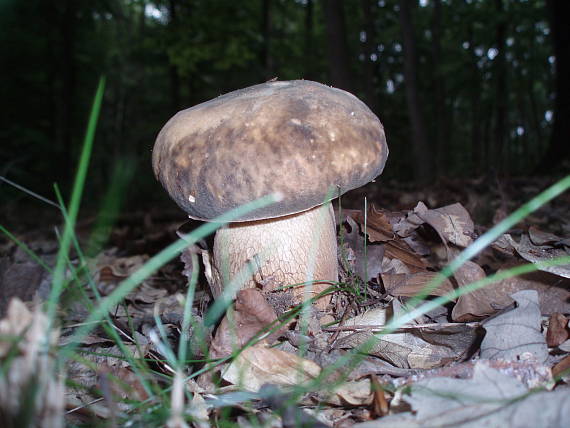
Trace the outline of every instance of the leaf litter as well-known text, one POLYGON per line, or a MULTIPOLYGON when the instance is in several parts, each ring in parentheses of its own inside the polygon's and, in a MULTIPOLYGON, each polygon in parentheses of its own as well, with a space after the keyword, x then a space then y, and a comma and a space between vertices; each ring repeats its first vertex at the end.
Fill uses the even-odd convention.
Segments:
MULTIPOLYGON (((410 203, 409 210, 391 211, 371 206, 366 214, 360 210, 343 210, 339 223, 339 265, 342 284, 325 313, 310 309, 303 319, 293 315, 289 304, 257 289, 241 290, 227 313, 216 326, 204 326, 203 318, 214 297, 221 294, 208 272, 209 253, 206 243, 193 250, 202 260, 190 327, 190 359, 185 367, 186 415, 194 418, 190 426, 209 426, 223 406, 240 410, 236 421, 263 420, 270 426, 294 426, 291 421, 299 418, 310 426, 424 426, 429 425, 496 426, 564 426, 570 421, 568 395, 570 360, 570 285, 567 265, 497 281, 415 319, 393 331, 385 331, 386 323, 401 313, 407 300, 420 293, 442 268, 486 229, 474 222, 464 205, 431 194, 425 203, 410 203), (352 366, 342 364, 332 372, 326 370, 381 332, 383 336, 352 366), (309 392, 297 393, 299 385, 313 385, 309 392), (190 375, 210 367, 208 371, 194 378, 190 375), (439 199, 447 203, 432 209, 439 199)), ((170 262, 149 278, 109 313, 112 329, 123 339, 122 350, 107 330, 99 327, 81 341, 79 358, 67 363, 68 386, 62 402, 50 408, 72 410, 66 417, 69 422, 82 424, 95 420, 110 420, 133 413, 136 401, 146 402, 147 409, 158 401, 145 384, 170 385, 164 378, 175 375, 164 349, 149 339, 154 335, 176 350, 182 331, 182 316, 186 287, 193 268, 189 251, 184 253, 181 261, 170 262)), ((429 293, 432 299, 512 267, 569 254, 570 223, 548 231, 552 224, 535 215, 501 238, 429 293)), ((163 246, 175 238, 176 221, 154 222, 145 217, 142 227, 122 226, 113 231, 111 245, 89 262, 97 292, 104 297, 163 246)), ((10 244, 0 262, 0 277, 4 284, 12 283, 10 294, 28 301, 44 297, 49 274, 10 244)), ((59 344, 64 344, 89 311, 85 302, 72 302, 60 325, 59 344)), ((20 309, 16 321, 5 300, 1 328, 29 340, 27 333, 4 326, 33 324, 20 309)), ((37 239, 31 242, 45 262, 52 264, 58 245, 37 239)), ((470 199, 467 205, 476 212, 485 204, 470 199)), ((88 302, 96 300, 95 292, 84 284, 88 302)), ((17 412, 9 400, 0 404, 17 412)), ((0 350, 7 343, 3 332, 0 350)), ((80 265, 75 254, 72 263, 80 265)))

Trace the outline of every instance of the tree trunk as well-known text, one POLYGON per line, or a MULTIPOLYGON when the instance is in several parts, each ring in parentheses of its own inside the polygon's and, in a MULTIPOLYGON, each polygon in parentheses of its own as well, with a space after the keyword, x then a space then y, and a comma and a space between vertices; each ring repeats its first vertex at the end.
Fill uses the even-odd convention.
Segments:
POLYGON ((568 50, 570 43, 570 27, 567 21, 570 11, 570 3, 565 0, 547 0, 547 6, 549 10, 552 38, 556 60, 555 65, 555 88, 556 96, 554 105, 553 128, 549 146, 536 171, 542 173, 551 171, 555 168, 564 168, 563 163, 570 161, 570 57, 568 50))
POLYGON ((314 50, 314 7, 313 0, 307 0, 305 8, 305 16, 304 39, 304 66, 305 68, 304 77, 309 80, 315 80, 314 69, 314 59, 315 55, 314 50))
POLYGON ((375 19, 375 3, 371 0, 361 0, 361 9, 363 17, 363 28, 365 36, 362 52, 364 56, 364 72, 363 87, 364 99, 369 108, 379 115, 378 107, 379 103, 376 91, 377 86, 376 81, 376 62, 371 59, 372 55, 377 55, 376 48, 376 34, 374 25, 375 19))
POLYGON ((473 34, 473 26, 471 23, 468 33, 469 50, 471 59, 472 78, 474 82, 470 85, 471 121, 471 155, 473 171, 477 176, 485 172, 484 165, 486 157, 486 152, 489 145, 487 141, 482 139, 483 119, 482 121, 481 95, 483 91, 483 83, 480 77, 481 73, 477 65, 478 57, 475 52, 475 44, 473 34))
POLYGON ((495 104, 496 102, 493 136, 494 143, 493 148, 492 167, 498 172, 505 172, 506 163, 504 158, 506 149, 505 138, 507 123, 506 119, 508 99, 506 75, 506 57, 505 53, 506 47, 505 41, 506 29, 506 24, 503 0, 495 0, 495 5, 497 16, 499 20, 496 28, 495 39, 496 48, 499 52, 494 60, 495 64, 495 77, 496 81, 495 94, 495 104))
POLYGON ((264 78, 268 80, 276 77, 274 69, 273 58, 271 52, 272 26, 271 0, 262 0, 262 33, 263 37, 262 54, 262 62, 264 69, 264 78))
POLYGON ((327 33, 327 37, 329 64, 330 83, 334 86, 349 91, 353 90, 349 67, 349 57, 346 39, 346 34, 343 3, 341 0, 324 0, 324 8, 327 33))
MULTIPOLYGON (((181 104, 181 84, 177 66, 169 61, 169 69, 171 100, 172 111, 176 111, 180 110, 181 104)), ((168 5, 169 15, 169 24, 171 34, 176 34, 178 29, 178 15, 176 5, 176 0, 170 0, 168 5)))
POLYGON ((399 16, 403 39, 404 67, 404 74, 408 107, 412 131, 412 140, 414 175, 417 182, 423 185, 427 185, 434 177, 432 164, 433 154, 428 145, 427 135, 424 120, 421 109, 421 103, 417 86, 417 66, 418 60, 416 50, 414 32, 411 15, 411 0, 399 0, 400 10, 399 16))
POLYGON ((432 33, 432 47, 433 79, 434 100, 435 104, 433 110, 434 116, 434 144, 436 148, 435 168, 436 172, 444 171, 449 159, 447 155, 448 150, 445 146, 447 139, 446 124, 450 122, 446 119, 444 74, 441 70, 442 61, 441 44, 442 22, 441 0, 433 0, 433 11, 431 27, 432 33))
POLYGON ((75 41, 76 21, 77 17, 76 8, 76 2, 73 0, 66 0, 60 29, 61 33, 63 52, 62 58, 63 62, 62 67, 61 118, 61 158, 62 163, 61 170, 61 185, 65 188, 71 181, 73 174, 73 117, 76 82, 75 41))

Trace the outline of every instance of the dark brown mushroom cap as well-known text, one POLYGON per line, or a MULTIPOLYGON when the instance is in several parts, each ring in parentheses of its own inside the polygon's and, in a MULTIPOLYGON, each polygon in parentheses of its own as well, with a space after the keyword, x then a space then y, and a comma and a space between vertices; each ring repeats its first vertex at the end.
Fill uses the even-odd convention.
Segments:
POLYGON ((158 135, 153 152, 153 166, 155 174, 172 198, 193 218, 209 220, 233 208, 274 192, 280 192, 283 196, 282 201, 253 212, 239 219, 243 221, 277 217, 303 211, 323 203, 327 197, 331 199, 347 191, 364 185, 382 172, 388 153, 383 126, 378 118, 358 98, 347 92, 310 81, 298 80, 268 82, 232 92, 180 112, 168 121, 158 135))

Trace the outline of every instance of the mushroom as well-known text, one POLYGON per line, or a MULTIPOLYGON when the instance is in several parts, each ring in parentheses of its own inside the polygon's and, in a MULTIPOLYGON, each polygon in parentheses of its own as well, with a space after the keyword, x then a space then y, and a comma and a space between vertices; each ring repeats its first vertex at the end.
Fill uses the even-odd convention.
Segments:
MULTIPOLYGON (((311 294, 319 293, 338 279, 336 232, 334 214, 330 205, 320 208, 324 203, 350 190, 366 184, 382 172, 388 153, 383 125, 364 103, 350 93, 311 81, 296 80, 268 82, 232 92, 179 112, 167 122, 158 135, 153 152, 153 167, 155 175, 176 203, 193 219, 210 221, 230 209, 277 191, 282 195, 281 201, 248 213, 217 231, 214 240, 213 263, 221 278, 221 288, 249 261, 256 261, 256 272, 243 287, 260 287, 267 293, 280 287, 313 281, 311 294)), ((295 303, 310 297, 303 286, 291 287, 290 295, 295 303)), ((322 310, 330 300, 325 297, 315 303, 322 310)))

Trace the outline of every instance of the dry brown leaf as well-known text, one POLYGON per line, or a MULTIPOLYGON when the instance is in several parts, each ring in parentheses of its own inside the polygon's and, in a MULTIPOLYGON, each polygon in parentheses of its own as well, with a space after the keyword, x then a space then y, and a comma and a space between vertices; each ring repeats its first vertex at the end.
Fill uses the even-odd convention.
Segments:
POLYGON ((435 209, 430 209, 426 211, 422 210, 418 210, 417 215, 436 230, 444 242, 448 242, 463 248, 465 248, 473 242, 474 230, 474 224, 467 210, 459 203, 456 203, 448 206, 435 209))
POLYGON ((198 428, 207 428, 211 427, 209 416, 209 411, 212 405, 208 405, 202 395, 197 393, 194 393, 187 410, 192 418, 193 424, 198 428))
POLYGON ((375 418, 381 417, 388 414, 389 410, 389 405, 385 393, 385 389, 378 379, 376 375, 373 374, 370 376, 371 380, 371 384, 373 395, 373 410, 375 418))
POLYGON ((462 265, 455 271, 454 276, 456 280, 459 287, 462 287, 469 284, 482 280, 486 277, 485 271, 477 264, 471 261, 467 261, 462 265))
POLYGON ((42 295, 42 289, 48 289, 51 278, 48 272, 34 261, 28 259, 18 260, 14 260, 10 257, 0 257, 0 316, 4 315, 9 303, 12 298, 18 298, 23 301, 30 301, 38 294, 42 295))
POLYGON ((333 393, 325 389, 318 395, 321 399, 329 404, 339 406, 367 406, 372 404, 373 396, 371 388, 371 380, 367 378, 354 381, 348 381, 343 383, 338 387, 334 389, 333 393))
MULTIPOLYGON (((482 299, 489 298, 484 288, 470 294, 461 296, 459 297, 458 302, 454 307, 452 313, 452 320, 459 322, 466 322, 478 319, 482 316, 481 313, 480 300, 471 295, 480 291, 480 296, 474 296, 482 299)), ((461 287, 486 278, 485 271, 477 264, 471 261, 467 261, 453 274, 459 287, 461 287)))
POLYGON ((556 347, 563 343, 570 338, 570 334, 569 321, 563 314, 559 313, 554 313, 550 315, 546 337, 546 342, 549 347, 556 347))
POLYGON ((408 212, 406 216, 399 219, 393 226, 393 230, 401 237, 405 237, 409 236, 419 227, 425 223, 423 219, 418 216, 418 214, 425 213, 428 209, 424 203, 420 201, 412 211, 408 212))
POLYGON ((368 210, 367 216, 366 220, 362 211, 356 211, 351 215, 361 226, 363 233, 366 225, 366 233, 371 242, 386 242, 395 238, 395 234, 389 217, 390 213, 384 210, 376 208, 372 205, 368 210))
MULTIPOLYGON (((527 235, 522 235, 519 244, 513 241, 513 246, 521 257, 532 263, 549 261, 559 257, 566 257, 570 255, 570 251, 560 248, 556 248, 549 245, 534 245, 531 240, 527 235)), ((570 264, 553 266, 539 268, 542 270, 566 278, 570 278, 570 264)))
POLYGON ((141 268, 148 259, 148 255, 137 255, 126 257, 115 257, 109 252, 100 254, 96 263, 99 272, 99 276, 98 280, 102 282, 118 282, 128 277, 141 268))
POLYGON ((377 340, 368 353, 383 359, 397 367, 406 368, 420 368, 425 369, 439 367, 453 361, 457 361, 466 357, 470 349, 478 338, 478 332, 476 326, 465 324, 433 324, 429 326, 404 326, 405 332, 387 334, 377 337, 372 330, 360 331, 342 337, 336 344, 336 348, 352 349, 358 347, 375 336, 377 340))
POLYGON ((99 385, 106 381, 109 385, 114 399, 118 401, 128 398, 136 400, 143 401, 149 397, 138 375, 137 375, 129 368, 105 363, 101 363, 97 365, 99 385))
POLYGON ((516 277, 506 279, 499 282, 490 284, 485 287, 459 297, 458 301, 452 312, 452 319, 458 321, 476 320, 493 314, 499 310, 511 305, 513 301, 509 296, 520 290, 535 290, 539 293, 540 309, 543 314, 550 314, 556 312, 566 313, 570 311, 570 280, 545 272, 538 271, 516 277))
POLYGON ((390 241, 385 244, 385 256, 393 259, 397 259, 403 262, 410 267, 413 272, 424 270, 428 267, 428 264, 417 254, 410 250, 407 244, 402 240, 398 241, 390 241))
POLYGON ((556 377, 560 377, 564 378, 566 382, 570 379, 570 355, 568 356, 567 356, 556 364, 552 369, 552 376, 556 377))
POLYGON ((382 272, 390 274, 410 274, 411 270, 408 265, 397 259, 390 259, 385 257, 383 261, 382 268, 382 272))
MULTIPOLYGON (((415 271, 424 269, 428 266, 418 253, 414 252, 406 240, 395 234, 392 228, 392 224, 396 224, 403 216, 399 213, 392 213, 372 207, 369 211, 369 215, 366 225, 367 233, 371 242, 384 242, 384 255, 387 257, 400 260, 410 266, 415 271)), ((349 215, 360 224, 361 231, 364 231, 364 216, 362 212, 353 210, 349 215)), ((354 231, 354 222, 347 216, 347 220, 354 231)), ((422 248, 422 255, 425 248, 414 242, 415 247, 422 248)))
POLYGON ((548 245, 552 245, 557 243, 561 241, 561 238, 554 234, 547 232, 542 231, 535 226, 530 226, 528 232, 529 237, 531 242, 535 245, 539 246, 548 245))
MULTIPOLYGON (((235 308, 232 315, 226 314, 221 323, 211 344, 210 351, 211 358, 222 358, 230 355, 237 349, 241 348, 245 345, 255 336, 277 320, 277 316, 275 311, 259 290, 252 288, 239 290, 236 297, 235 308)), ((284 326, 267 336, 264 340, 269 344, 279 337, 284 326)))
POLYGON ((387 309, 382 307, 368 310, 356 316, 345 321, 343 325, 348 327, 353 326, 376 326, 376 327, 385 325, 386 321, 386 317, 387 309))
POLYGON ((485 320, 482 324, 486 332, 480 346, 480 356, 484 359, 496 359, 517 361, 524 360, 536 361, 543 364, 548 358, 548 349, 543 335, 541 331, 541 315, 538 302, 538 293, 533 290, 523 290, 510 295, 516 301, 516 307, 485 320))
POLYGON ((157 288, 150 285, 146 282, 143 282, 132 292, 128 294, 125 298, 126 301, 137 303, 155 304, 164 298, 168 295, 168 291, 163 288, 157 288))
POLYGON ((259 344, 244 349, 232 362, 222 374, 223 379, 246 390, 256 392, 265 384, 269 383, 284 386, 298 385, 315 378, 320 374, 321 368, 312 361, 301 358, 296 355, 273 348, 268 348, 259 344))
POLYGON ((363 281, 367 282, 371 279, 376 278, 382 269, 382 262, 384 254, 384 245, 367 245, 364 237, 360 235, 356 222, 350 217, 346 217, 347 222, 351 228, 351 232, 345 232, 344 237, 344 242, 352 251, 354 255, 354 259, 351 264, 351 267, 363 281))
MULTIPOLYGON (((381 277, 387 294, 394 296, 409 297, 414 296, 421 292, 438 274, 431 272, 418 272, 411 274, 382 274, 381 277)), ((429 295, 440 296, 445 295, 454 289, 449 279, 445 279, 440 285, 429 293, 429 295)))

